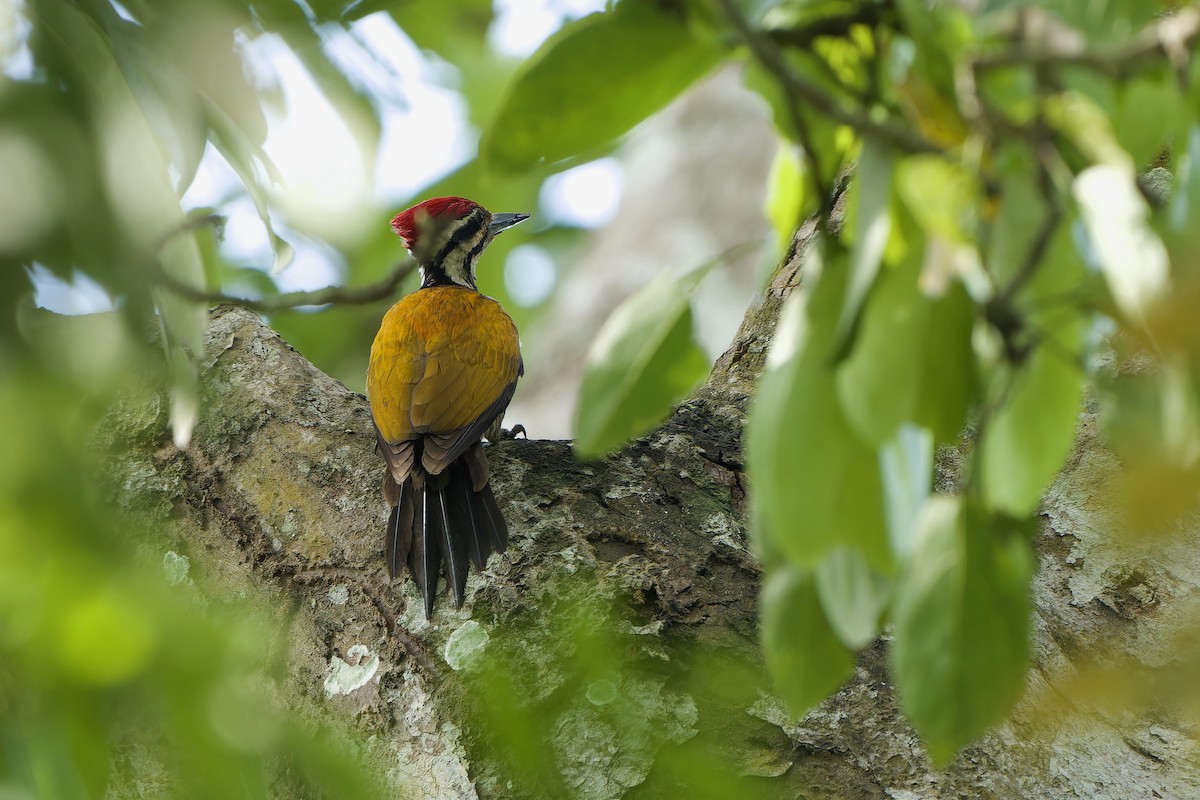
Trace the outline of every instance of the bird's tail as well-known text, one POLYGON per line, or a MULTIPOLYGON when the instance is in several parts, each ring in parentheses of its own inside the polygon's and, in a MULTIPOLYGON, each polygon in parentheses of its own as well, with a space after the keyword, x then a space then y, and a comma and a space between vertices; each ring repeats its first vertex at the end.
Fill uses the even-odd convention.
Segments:
POLYGON ((386 530, 386 556, 390 574, 394 578, 399 574, 402 562, 406 564, 423 597, 427 619, 432 616, 438 581, 444 563, 447 583, 453 589, 456 607, 461 607, 464 600, 465 585, 470 562, 482 571, 491 552, 503 552, 507 547, 508 531, 488 482, 475 491, 467 463, 461 458, 439 475, 413 474, 399 487, 386 530))

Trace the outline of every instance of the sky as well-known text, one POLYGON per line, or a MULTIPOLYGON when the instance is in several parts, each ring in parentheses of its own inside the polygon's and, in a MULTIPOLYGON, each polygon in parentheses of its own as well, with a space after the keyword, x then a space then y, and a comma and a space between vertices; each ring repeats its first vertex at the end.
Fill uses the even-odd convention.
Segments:
MULTIPOLYGON (((468 123, 465 102, 453 88, 452 66, 426 58, 386 13, 375 13, 328 37, 328 49, 351 77, 382 98, 382 134, 372 171, 355 154, 361 129, 353 109, 334 109, 299 61, 277 36, 265 35, 244 43, 251 71, 277 83, 285 100, 282 113, 268 111, 268 135, 264 148, 281 172, 284 186, 274 196, 289 218, 311 223, 310 228, 336 242, 336 237, 374 219, 361 211, 400 201, 473 158, 479 135, 468 123), (414 162, 411 152, 425 154, 414 162)), ((183 196, 183 208, 216 207, 226 218, 222 251, 231 261, 270 268, 273 258, 265 228, 233 171, 210 145, 193 182, 183 196)), ((589 227, 603 226, 615 213, 622 187, 621 167, 615 159, 601 159, 555 176, 546 182, 539 204, 547 221, 589 227)), ((497 0, 489 41, 499 52, 516 57, 528 56, 565 21, 604 8, 604 0, 497 0)), ((37 305, 62 313, 87 313, 111 309, 112 301, 101 287, 82 274, 64 282, 36 264, 31 271, 37 305)), ((295 260, 275 278, 283 291, 315 289, 342 282, 344 267, 336 251, 285 231, 284 235, 295 247, 295 260)), ((505 266, 506 289, 516 303, 535 306, 552 292, 557 274, 549 254, 532 243, 513 249, 505 266)), ((19 48, 3 69, 15 77, 32 69, 27 49, 19 48)))

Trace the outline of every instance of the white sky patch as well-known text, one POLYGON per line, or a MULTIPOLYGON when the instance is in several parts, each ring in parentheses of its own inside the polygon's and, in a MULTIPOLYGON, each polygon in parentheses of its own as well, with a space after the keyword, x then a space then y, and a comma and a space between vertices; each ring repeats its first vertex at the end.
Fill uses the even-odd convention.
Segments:
POLYGON ((221 154, 212 144, 208 143, 194 178, 181 200, 184 208, 189 209, 200 207, 216 207, 245 191, 236 173, 221 154))
POLYGON ((384 199, 407 198, 469 160, 474 153, 477 136, 468 123, 468 113, 462 96, 453 88, 458 82, 458 74, 451 65, 428 60, 388 14, 379 11, 357 22, 350 28, 354 39, 367 60, 347 63, 352 72, 360 62, 364 69, 359 80, 369 87, 381 82, 393 88, 378 96, 385 99, 382 110, 382 134, 374 176, 376 196, 384 199))
POLYGON ((549 178, 542 187, 539 202, 541 213, 545 219, 562 224, 593 228, 605 225, 615 216, 620 200, 623 183, 623 173, 619 162, 614 158, 604 158, 574 168, 549 178))
POLYGON ((268 133, 264 149, 281 173, 283 185, 278 188, 278 199, 292 225, 323 236, 343 236, 348 228, 364 222, 360 217, 369 209, 370 185, 363 156, 370 143, 365 141, 366 127, 350 107, 335 107, 324 94, 298 58, 276 35, 267 35, 255 40, 252 47, 267 54, 279 79, 285 101, 283 115, 267 108, 268 133))
POLYGON ((512 300, 523 307, 532 307, 546 300, 554 289, 557 278, 554 261, 544 249, 536 245, 528 244, 515 247, 509 254, 505 262, 504 273, 505 286, 512 300))
POLYGON ((488 33, 489 42, 494 49, 505 55, 522 58, 531 54, 566 21, 578 18, 605 8, 605 0, 496 0, 494 7, 496 17, 488 33))
POLYGON ((34 301, 37 306, 60 314, 77 315, 111 311, 115 309, 114 301, 99 284, 87 275, 75 270, 70 281, 55 275, 42 265, 35 263, 29 271, 34 288, 34 301))
MULTIPOLYGON (((221 211, 226 217, 221 249, 224 256, 231 261, 242 265, 259 267, 265 271, 269 270, 273 260, 270 242, 265 227, 249 197, 241 196, 225 205, 221 211)), ((294 262, 284 273, 295 267, 294 262)))
POLYGON ((0 70, 8 77, 15 80, 29 80, 33 74, 33 60, 28 41, 32 28, 25 14, 25 3, 21 0, 0 0, 0 70))
POLYGON ((295 259, 292 265, 279 274, 275 279, 281 292, 302 291, 311 291, 342 283, 344 279, 341 268, 341 260, 337 254, 331 250, 317 246, 313 243, 297 242, 292 238, 295 248, 295 259))

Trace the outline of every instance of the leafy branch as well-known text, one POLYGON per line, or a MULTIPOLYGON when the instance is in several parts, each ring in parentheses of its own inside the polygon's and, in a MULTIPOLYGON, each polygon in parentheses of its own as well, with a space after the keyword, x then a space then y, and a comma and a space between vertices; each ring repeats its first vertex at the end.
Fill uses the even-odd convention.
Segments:
POLYGON ((810 106, 839 124, 848 125, 865 136, 874 138, 901 152, 912 154, 930 153, 939 154, 943 152, 942 148, 909 129, 898 125, 889 120, 877 120, 861 110, 846 107, 835 98, 795 73, 788 65, 776 39, 751 27, 738 10, 733 0, 716 0, 732 29, 749 49, 759 63, 779 81, 796 113, 802 104, 810 106))

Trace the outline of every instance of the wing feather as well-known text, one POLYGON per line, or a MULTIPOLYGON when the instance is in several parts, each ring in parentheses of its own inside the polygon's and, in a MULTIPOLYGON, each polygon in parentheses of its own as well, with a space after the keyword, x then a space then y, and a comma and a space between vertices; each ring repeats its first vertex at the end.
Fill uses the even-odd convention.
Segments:
MULTIPOLYGON (((467 450, 503 412, 510 401, 522 368, 517 331, 513 322, 496 301, 471 290, 455 287, 433 287, 410 294, 390 309, 373 347, 368 375, 368 391, 385 458, 389 455, 387 446, 424 438, 422 462, 428 473, 438 474, 467 450)), ((395 466, 389 457, 389 467, 399 482, 397 466, 408 456, 405 474, 412 466, 412 448, 405 453, 395 452, 395 466)))

